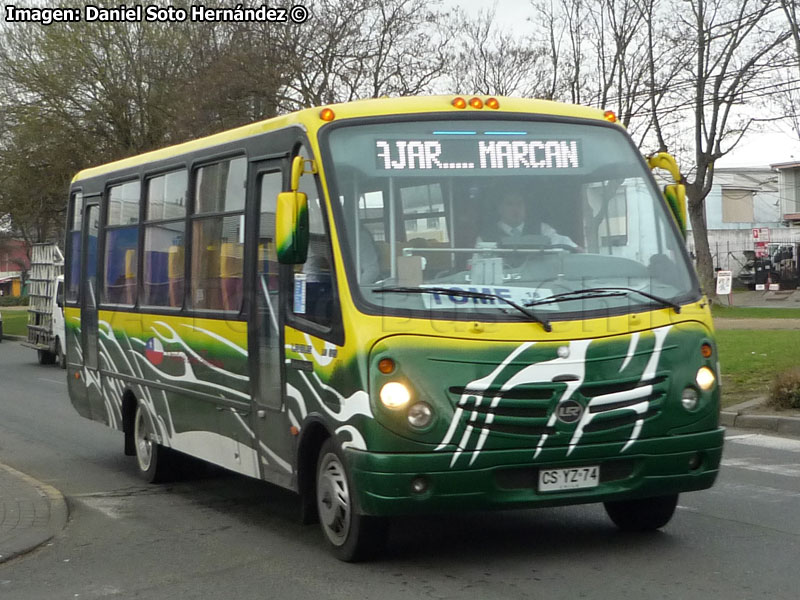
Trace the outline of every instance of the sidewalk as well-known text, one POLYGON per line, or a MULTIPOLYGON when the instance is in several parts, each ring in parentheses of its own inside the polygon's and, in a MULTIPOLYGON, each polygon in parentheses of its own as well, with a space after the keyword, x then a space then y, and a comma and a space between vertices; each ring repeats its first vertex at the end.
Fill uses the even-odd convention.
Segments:
POLYGON ((12 468, 0 463, 0 564, 31 551, 51 539, 63 529, 67 522, 68 512, 66 503, 60 492, 51 486, 38 481, 12 468))
POLYGON ((758 398, 722 409, 720 417, 720 425, 730 427, 765 430, 791 436, 800 437, 800 411, 785 411, 781 414, 766 406, 766 398, 758 398))

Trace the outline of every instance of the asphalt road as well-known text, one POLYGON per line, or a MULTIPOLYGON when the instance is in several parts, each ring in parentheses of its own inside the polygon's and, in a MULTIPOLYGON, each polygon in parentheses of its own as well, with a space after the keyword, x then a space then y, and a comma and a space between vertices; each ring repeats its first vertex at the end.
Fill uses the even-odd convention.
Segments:
POLYGON ((729 430, 722 473, 714 489, 681 496, 678 513, 662 533, 639 535, 618 534, 599 506, 456 515, 446 518, 406 519, 394 523, 388 554, 379 562, 356 565, 339 563, 326 552, 318 528, 297 523, 294 495, 257 481, 213 471, 165 486, 146 485, 137 478, 132 460, 122 455, 122 435, 79 417, 67 401, 64 370, 36 365, 34 352, 7 341, 0 345, 0 461, 58 488, 67 498, 71 518, 65 530, 46 547, 0 566, 0 599, 158 598, 401 599, 431 598, 476 599, 558 598, 797 599, 800 586, 800 441, 729 430))

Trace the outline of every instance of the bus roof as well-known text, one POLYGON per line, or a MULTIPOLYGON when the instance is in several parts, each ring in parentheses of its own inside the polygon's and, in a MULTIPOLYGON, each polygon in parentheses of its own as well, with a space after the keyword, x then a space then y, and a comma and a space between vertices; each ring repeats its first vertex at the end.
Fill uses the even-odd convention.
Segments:
POLYGON ((323 108, 333 109, 337 121, 357 117, 427 113, 486 113, 495 115, 499 113, 522 113, 604 120, 604 111, 594 108, 545 100, 480 95, 476 96, 439 95, 393 98, 366 99, 305 109, 249 124, 204 137, 82 170, 73 177, 73 183, 119 170, 161 160, 293 125, 302 125, 310 135, 315 134, 317 130, 328 122, 321 119, 319 114, 323 108), (461 97, 468 103, 464 109, 453 106, 453 99, 461 97), (495 109, 485 106, 489 97, 498 100, 499 107, 495 109), (472 98, 481 99, 483 108, 474 108, 468 104, 472 98))

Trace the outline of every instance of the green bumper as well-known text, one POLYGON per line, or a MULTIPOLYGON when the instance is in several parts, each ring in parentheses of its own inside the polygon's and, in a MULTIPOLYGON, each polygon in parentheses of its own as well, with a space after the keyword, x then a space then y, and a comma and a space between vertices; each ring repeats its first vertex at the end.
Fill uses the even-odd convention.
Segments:
POLYGON ((556 506, 665 495, 709 488, 716 480, 722 452, 724 428, 707 432, 640 440, 623 453, 621 443, 600 444, 578 448, 566 459, 564 447, 544 448, 534 463, 534 449, 489 451, 480 452, 471 466, 463 454, 451 469, 452 452, 440 452, 405 454, 385 454, 348 450, 347 452, 360 509, 365 514, 383 516, 477 509, 556 506), (600 484, 595 488, 541 493, 537 491, 539 469, 600 465, 600 484), (426 489, 420 493, 412 492, 412 482, 419 477, 425 477, 426 489))

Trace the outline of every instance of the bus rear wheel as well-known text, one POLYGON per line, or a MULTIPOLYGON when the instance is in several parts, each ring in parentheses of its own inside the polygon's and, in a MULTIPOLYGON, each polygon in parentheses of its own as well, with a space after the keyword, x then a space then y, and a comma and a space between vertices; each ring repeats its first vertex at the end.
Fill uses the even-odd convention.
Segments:
POLYGON ((677 506, 678 494, 664 496, 623 501, 605 502, 604 507, 609 517, 620 530, 633 532, 652 531, 665 526, 671 519, 677 506))
POLYGON ((139 474, 146 481, 150 483, 156 483, 169 480, 170 472, 170 463, 169 449, 157 443, 157 440, 151 418, 140 402, 137 406, 134 423, 134 437, 135 451, 139 474))
POLYGON ((384 518, 367 516, 359 513, 355 501, 352 483, 342 452, 334 440, 329 438, 321 448, 317 465, 316 490, 317 509, 322 530, 333 554, 342 561, 355 562, 367 559, 380 554, 386 542, 388 531, 388 521, 384 518))

